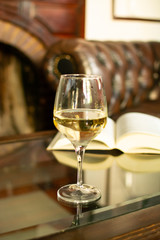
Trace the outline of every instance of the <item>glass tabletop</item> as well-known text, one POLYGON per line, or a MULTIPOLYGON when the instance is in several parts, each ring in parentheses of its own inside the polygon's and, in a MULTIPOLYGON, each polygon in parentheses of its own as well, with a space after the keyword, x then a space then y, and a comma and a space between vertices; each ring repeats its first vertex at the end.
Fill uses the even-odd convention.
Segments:
POLYGON ((102 195, 101 199, 94 204, 86 206, 79 205, 75 206, 69 206, 57 200, 57 190, 63 185, 76 182, 76 172, 77 164, 74 151, 47 151, 47 147, 54 136, 55 132, 47 134, 41 134, 30 137, 25 136, 0 142, 0 235, 0 239, 6 240, 15 239, 36 239, 63 231, 72 228, 107 219, 158 204, 160 200, 160 155, 118 154, 115 152, 110 153, 103 151, 86 151, 85 160, 83 164, 84 182, 95 186, 99 188, 102 195))

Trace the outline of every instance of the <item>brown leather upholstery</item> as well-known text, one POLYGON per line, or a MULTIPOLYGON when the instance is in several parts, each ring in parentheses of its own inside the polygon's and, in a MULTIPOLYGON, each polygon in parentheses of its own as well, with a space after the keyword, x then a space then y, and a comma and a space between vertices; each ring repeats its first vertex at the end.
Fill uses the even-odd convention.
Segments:
MULTIPOLYGON (((64 39, 56 42, 49 50, 45 58, 44 65, 43 65, 46 77, 55 91, 56 89, 60 75, 66 73, 75 73, 98 74, 102 75, 106 92, 108 102, 109 116, 113 116, 121 111, 137 105, 147 100, 154 100, 159 99, 160 81, 160 43, 156 42, 128 42, 98 41, 88 41, 84 39, 77 38, 75 39, 64 39)), ((159 111, 160 113, 160 106, 159 111)))
POLYGON ((60 75, 66 73, 76 73, 97 74, 102 75, 108 102, 108 108, 109 116, 115 119, 123 112, 132 111, 148 112, 160 116, 160 42, 123 42, 101 41, 88 41, 84 39, 77 38, 75 39, 69 39, 57 40, 51 47, 46 54, 41 64, 41 68, 35 69, 31 62, 15 50, 13 52, 8 46, 0 45, 0 136, 25 133, 42 130, 54 129, 53 120, 53 114, 54 96, 59 80, 60 75))

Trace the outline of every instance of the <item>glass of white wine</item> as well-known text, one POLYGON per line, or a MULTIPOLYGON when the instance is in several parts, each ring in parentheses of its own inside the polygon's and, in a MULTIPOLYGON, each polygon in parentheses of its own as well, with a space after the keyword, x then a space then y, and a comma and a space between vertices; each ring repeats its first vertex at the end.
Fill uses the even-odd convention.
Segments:
POLYGON ((58 199, 72 204, 87 204, 95 201, 101 198, 101 193, 97 188, 87 184, 83 184, 82 166, 85 150, 90 141, 95 138, 95 136, 99 134, 105 126, 107 121, 107 103, 103 84, 101 76, 96 75, 76 74, 66 74, 61 76, 58 88, 56 94, 54 107, 53 116, 54 123, 57 129, 67 138, 68 138, 73 145, 76 153, 77 159, 77 183, 64 186, 59 189, 57 193, 58 199))

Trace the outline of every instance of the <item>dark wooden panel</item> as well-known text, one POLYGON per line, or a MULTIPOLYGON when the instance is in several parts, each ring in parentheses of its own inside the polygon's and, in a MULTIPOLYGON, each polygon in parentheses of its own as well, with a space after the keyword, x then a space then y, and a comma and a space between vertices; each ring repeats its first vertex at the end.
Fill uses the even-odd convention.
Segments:
POLYGON ((39 8, 37 11, 37 17, 41 22, 45 23, 49 30, 50 29, 53 33, 57 33, 70 34, 72 35, 77 32, 75 30, 77 25, 75 20, 76 18, 76 13, 75 8, 67 8, 57 7, 57 6, 52 9, 51 7, 45 8, 39 8))
POLYGON ((0 42, 10 45, 16 48, 22 52, 35 63, 39 65, 41 62, 49 47, 59 38, 84 37, 84 29, 85 7, 85 0, 32 0, 34 1, 26 0, 25 1, 19 0, 0 0, 0 42))
POLYGON ((83 0, 78 0, 80 1, 72 0, 64 1, 52 1, 40 2, 37 3, 37 15, 36 17, 48 27, 52 33, 74 36, 84 37, 84 21, 85 1, 83 0))
POLYGON ((7 0, 0 0, 0 19, 11 22, 11 23, 16 24, 21 27, 34 34, 43 41, 46 45, 51 44, 51 40, 53 36, 60 37, 84 37, 84 29, 85 7, 85 0, 62 0, 58 1, 54 0, 42 1, 38 0, 28 1, 20 1, 16 0, 12 1, 7 0))

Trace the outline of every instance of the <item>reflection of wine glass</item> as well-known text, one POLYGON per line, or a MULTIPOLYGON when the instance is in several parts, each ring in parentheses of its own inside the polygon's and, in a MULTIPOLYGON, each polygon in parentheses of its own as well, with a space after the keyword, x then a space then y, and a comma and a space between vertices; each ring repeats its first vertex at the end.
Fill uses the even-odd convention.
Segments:
POLYGON ((69 139, 74 146, 77 157, 78 165, 77 180, 77 184, 72 184, 61 187, 58 191, 58 198, 64 201, 77 204, 78 203, 89 203, 99 199, 101 195, 98 189, 92 186, 82 183, 82 164, 85 150, 89 142, 105 127, 107 119, 107 104, 101 77, 96 75, 74 74, 67 74, 61 76, 59 84, 56 95, 54 109, 54 123, 57 129, 69 139))
POLYGON ((76 208, 77 211, 72 223, 72 226, 79 226, 80 224, 80 218, 81 218, 83 214, 82 213, 82 204, 77 204, 76 206, 77 210, 76 208))

